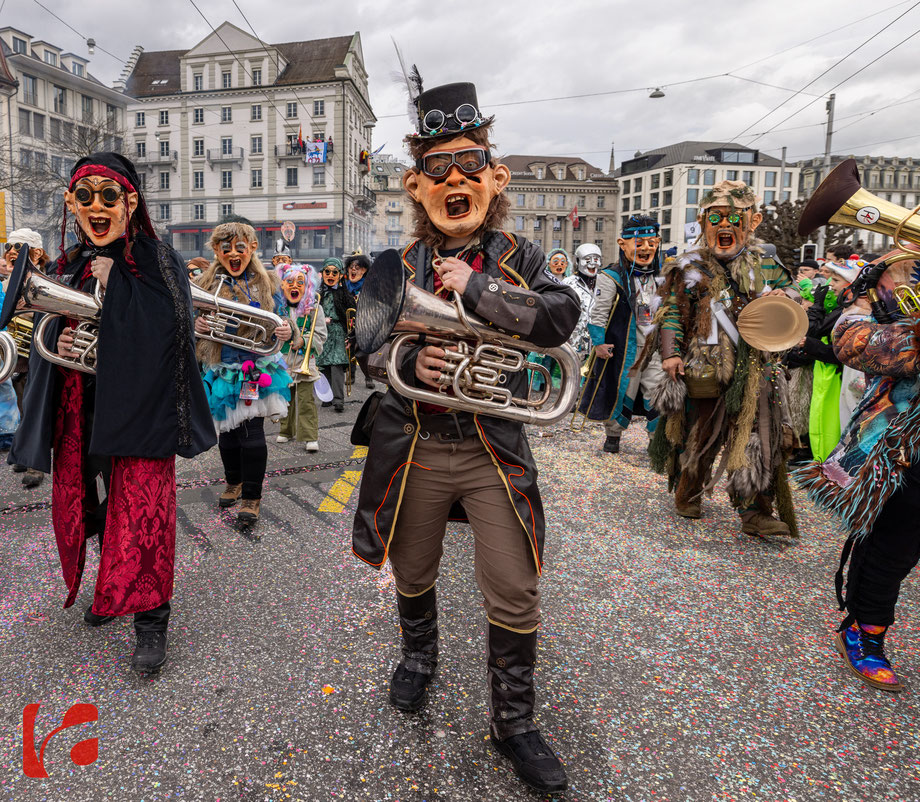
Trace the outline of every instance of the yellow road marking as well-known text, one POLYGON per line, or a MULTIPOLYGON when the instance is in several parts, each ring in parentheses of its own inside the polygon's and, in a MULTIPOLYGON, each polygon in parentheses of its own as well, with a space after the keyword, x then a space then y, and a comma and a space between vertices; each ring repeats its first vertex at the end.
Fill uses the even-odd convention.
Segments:
MULTIPOLYGON (((361 478, 362 470, 351 470, 343 472, 330 488, 327 495, 319 505, 318 510, 324 512, 332 512, 339 513, 343 512, 361 478)), ((368 449, 363 446, 356 446, 350 458, 361 458, 366 457, 368 449)))

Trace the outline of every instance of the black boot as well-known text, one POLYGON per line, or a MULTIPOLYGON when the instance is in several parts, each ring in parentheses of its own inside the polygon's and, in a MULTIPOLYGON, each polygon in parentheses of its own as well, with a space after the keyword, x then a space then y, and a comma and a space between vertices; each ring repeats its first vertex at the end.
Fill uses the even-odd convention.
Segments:
POLYGON ((112 615, 103 615, 95 614, 92 610, 92 606, 86 608, 83 616, 84 622, 91 626, 96 627, 103 625, 115 619, 116 616, 112 615))
POLYGON ((135 613, 134 619, 137 641, 131 664, 132 669, 141 674, 157 673, 167 658, 167 629, 171 606, 168 600, 158 607, 151 610, 135 613))
POLYGON ((620 447, 620 436, 607 436, 603 448, 604 452, 616 454, 619 453, 620 447))
POLYGON ((402 635, 402 658, 391 679, 389 697, 392 704, 400 710, 415 711, 422 707, 427 700, 427 689, 436 668, 438 653, 438 632, 435 588, 433 587, 419 596, 409 597, 397 593, 397 597, 402 635))
POLYGON ((533 673, 536 656, 537 633, 518 633, 490 623, 488 631, 489 652, 488 659, 489 678, 491 693, 491 740, 498 752, 511 759, 517 776, 528 785, 541 793, 563 792, 567 786, 567 777, 562 763, 545 741, 533 721, 534 700, 533 673))

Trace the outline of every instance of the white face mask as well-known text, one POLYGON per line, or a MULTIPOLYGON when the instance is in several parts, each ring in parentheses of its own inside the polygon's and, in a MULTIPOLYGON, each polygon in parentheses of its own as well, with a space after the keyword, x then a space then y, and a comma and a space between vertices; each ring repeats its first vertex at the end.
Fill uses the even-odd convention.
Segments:
POLYGON ((578 268, 579 272, 587 276, 592 277, 596 276, 597 272, 600 268, 601 264, 601 257, 594 254, 592 254, 578 260, 578 268))

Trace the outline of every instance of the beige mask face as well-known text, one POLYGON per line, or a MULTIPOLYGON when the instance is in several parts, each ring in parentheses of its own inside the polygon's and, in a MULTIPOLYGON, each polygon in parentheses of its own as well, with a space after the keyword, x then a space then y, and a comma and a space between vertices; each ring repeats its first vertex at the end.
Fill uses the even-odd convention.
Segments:
POLYGON ((231 276, 238 277, 246 270, 250 263, 253 254, 258 247, 258 243, 254 241, 249 242, 235 237, 230 240, 221 241, 214 246, 215 254, 219 262, 231 276))
POLYGON ((717 259, 727 261, 736 257, 745 247, 762 221, 762 215, 749 209, 738 211, 732 210, 727 206, 715 206, 704 210, 700 217, 700 221, 706 243, 717 259), (740 217, 738 223, 731 223, 730 216, 737 213, 740 217), (714 223, 709 220, 710 216, 720 215, 720 222, 714 223))
POLYGON ((634 238, 618 238, 617 243, 627 263, 638 265, 643 267, 649 265, 653 260, 661 242, 660 237, 652 237, 634 238))
MULTIPOLYGON (((510 172, 505 165, 488 166, 474 175, 466 175, 454 164, 443 177, 433 178, 415 168, 404 174, 403 183, 410 196, 422 205, 435 227, 450 239, 462 239, 471 237, 482 227, 493 199, 502 193, 510 180, 510 172)), ((451 153, 482 147, 465 136, 440 144, 435 144, 425 153, 451 153)))
POLYGON ((73 214, 85 236, 93 245, 100 247, 110 244, 125 235, 130 218, 134 213, 138 204, 138 194, 133 192, 127 192, 114 180, 101 176, 85 176, 77 181, 72 190, 65 191, 64 198, 68 210, 73 214))

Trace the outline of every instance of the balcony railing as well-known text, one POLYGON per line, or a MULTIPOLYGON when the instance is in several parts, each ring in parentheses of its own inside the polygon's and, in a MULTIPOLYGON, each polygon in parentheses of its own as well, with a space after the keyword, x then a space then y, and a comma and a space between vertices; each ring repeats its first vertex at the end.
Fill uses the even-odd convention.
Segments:
POLYGON ((279 161, 284 160, 298 161, 303 162, 305 157, 303 153, 293 149, 291 145, 274 145, 274 155, 279 161))
POLYGON ((159 153, 149 153, 143 156, 135 156, 133 161, 140 166, 154 167, 155 166, 171 166, 174 170, 177 169, 178 159, 178 152, 174 150, 164 155, 159 153))
POLYGON ((207 149, 207 160, 209 164, 222 164, 236 162, 242 164, 244 152, 243 147, 231 147, 227 153, 223 148, 217 149, 207 149))

